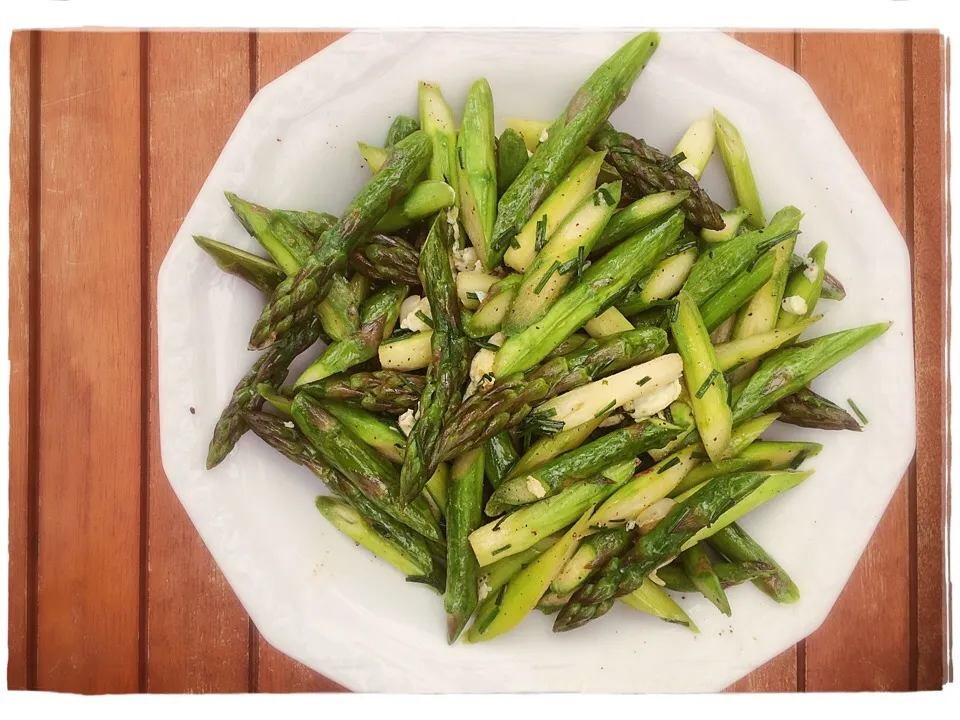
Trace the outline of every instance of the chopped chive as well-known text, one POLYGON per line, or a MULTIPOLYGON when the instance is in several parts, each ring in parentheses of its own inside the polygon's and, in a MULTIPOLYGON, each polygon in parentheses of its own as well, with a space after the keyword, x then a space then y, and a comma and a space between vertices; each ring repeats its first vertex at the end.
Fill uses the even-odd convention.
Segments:
POLYGON ((415 316, 421 320, 425 324, 432 329, 434 327, 432 319, 427 316, 421 311, 417 309, 415 316))
POLYGON ((597 195, 602 198, 604 203, 608 206, 613 206, 615 203, 611 194, 606 187, 600 187, 597 191, 597 195))
POLYGON ((477 627, 477 635, 483 635, 487 630, 499 613, 504 594, 508 584, 504 584, 499 591, 491 611, 481 622, 477 627))
POLYGON ((463 148, 458 146, 457 150, 460 168, 463 169, 465 168, 463 154, 463 148))
POLYGON ((671 406, 667 406, 663 411, 664 417, 667 422, 671 424, 675 424, 674 419, 672 412, 671 406))
POLYGON ((856 415, 862 424, 865 425, 869 423, 869 421, 856 404, 851 398, 848 398, 847 401, 849 405, 856 415))
POLYGON ((467 291, 465 296, 469 299, 480 302, 480 299, 476 292, 472 291, 467 291))
POLYGON ((614 399, 607 405, 596 414, 593 416, 593 420, 599 418, 607 412, 615 407, 616 407, 617 403, 615 399, 614 399))
POLYGON ((582 278, 583 268, 585 260, 585 248, 582 244, 578 247, 577 260, 577 282, 579 283, 582 278))
POLYGON ((637 381, 637 385, 642 387, 644 385, 652 379, 651 376, 646 376, 641 379, 641 380, 637 381))
POLYGON ((490 350, 495 352, 499 350, 499 347, 482 339, 472 339, 473 344, 482 349, 490 350))
POLYGON ((491 552, 491 557, 499 554, 511 548, 513 544, 507 544, 491 552))
POLYGON ((557 271, 560 275, 564 275, 574 269, 577 265, 578 259, 573 257, 572 259, 566 262, 559 266, 557 271))
POLYGON ((681 152, 676 155, 661 163, 660 168, 665 171, 671 170, 686 159, 685 153, 681 152))
POLYGON ((546 233, 547 219, 547 215, 543 215, 541 219, 536 222, 536 236, 535 249, 537 253, 543 248, 547 240, 546 233))
POLYGON ((795 470, 799 468, 801 464, 805 461, 809 453, 805 450, 801 450, 797 455, 791 463, 790 468, 791 470, 795 470))
POLYGON ((536 287, 534 291, 534 295, 538 295, 542 290, 555 270, 561 266, 559 262, 555 260, 539 283, 536 287))
POLYGON ((672 249, 667 252, 664 257, 669 257, 683 253, 690 249, 698 246, 698 242, 692 240, 687 242, 677 245, 672 249))
POLYGON ((520 249, 520 245, 516 238, 516 236, 514 236, 509 242, 509 246, 512 248, 516 249, 520 249))
POLYGON ((681 462, 679 457, 674 457, 667 462, 658 470, 658 474, 661 474, 680 463, 681 462))
POLYGON ((718 370, 714 369, 710 373, 705 380, 696 393, 696 398, 701 399, 720 373, 718 370))
POLYGON ((679 310, 679 301, 674 300, 670 307, 669 317, 671 324, 677 321, 679 310))
POLYGON ((789 231, 765 240, 758 244, 756 248, 758 255, 765 252, 781 242, 789 238, 800 234, 800 230, 795 230, 793 231, 789 231))

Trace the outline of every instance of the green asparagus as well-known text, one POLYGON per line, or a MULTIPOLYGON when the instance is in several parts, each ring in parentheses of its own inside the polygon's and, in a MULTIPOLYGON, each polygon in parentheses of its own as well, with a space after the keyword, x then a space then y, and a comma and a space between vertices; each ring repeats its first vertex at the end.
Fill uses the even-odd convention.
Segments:
POLYGON ((194 235, 193 239, 216 263, 219 268, 229 274, 237 276, 263 292, 270 293, 285 277, 283 270, 270 260, 252 254, 224 243, 202 236, 194 235))

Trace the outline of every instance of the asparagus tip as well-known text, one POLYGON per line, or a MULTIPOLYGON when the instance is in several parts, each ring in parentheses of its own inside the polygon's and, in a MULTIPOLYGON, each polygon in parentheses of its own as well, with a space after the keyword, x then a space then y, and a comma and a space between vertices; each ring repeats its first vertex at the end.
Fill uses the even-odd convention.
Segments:
POLYGON ((462 612, 447 612, 447 638, 449 646, 455 644, 458 638, 462 632, 470 615, 462 612))

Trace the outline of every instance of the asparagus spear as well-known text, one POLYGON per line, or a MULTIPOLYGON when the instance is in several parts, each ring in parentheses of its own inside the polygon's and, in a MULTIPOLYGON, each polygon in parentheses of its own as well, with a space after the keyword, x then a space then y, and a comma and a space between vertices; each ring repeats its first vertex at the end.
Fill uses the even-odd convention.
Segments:
POLYGON ((684 289, 678 295, 676 319, 671 322, 671 329, 680 354, 683 359, 683 373, 697 427, 708 455, 714 461, 721 459, 727 451, 732 431, 731 411, 727 401, 728 390, 726 381, 718 364, 713 347, 693 299, 684 289))
POLYGON ((573 553, 589 522, 590 510, 588 509, 565 535, 548 550, 509 580, 496 595, 490 595, 478 609, 477 617, 469 632, 468 638, 471 643, 492 639, 513 629, 534 609, 556 573, 573 553))
POLYGON ((713 548, 730 560, 736 562, 758 562, 773 567, 774 571, 771 575, 754 579, 752 584, 779 603, 792 603, 799 600, 799 589, 779 564, 752 538, 737 523, 732 523, 726 527, 718 531, 710 538, 709 543, 713 548))
POLYGON ((510 472, 510 477, 524 476, 561 454, 577 449, 586 440, 609 415, 609 412, 575 427, 550 435, 539 438, 524 454, 516 463, 510 472))
POLYGON ((669 190, 647 195, 616 212, 606 226, 594 245, 592 254, 596 255, 642 230, 649 223, 676 208, 690 196, 690 190, 669 190))
POLYGON ((473 395, 454 411, 444 427, 433 462, 448 460, 458 453, 472 448, 501 431, 513 427, 526 418, 532 407, 562 393, 608 375, 628 366, 660 355, 666 347, 666 334, 658 328, 647 328, 584 343, 572 353, 548 361, 533 371, 505 377, 473 395))
POLYGON ((409 334, 389 339, 381 342, 377 350, 381 366, 387 370, 406 372, 427 368, 431 364, 432 342, 433 331, 428 330, 423 332, 409 334))
POLYGON ((317 401, 301 393, 294 401, 292 408, 293 419, 297 426, 327 462, 350 479, 372 501, 397 520, 406 524, 429 539, 442 542, 442 534, 425 500, 421 497, 401 507, 396 498, 399 490, 399 473, 392 464, 378 455, 360 440, 339 421, 320 407, 317 401))
POLYGON ((731 613, 730 605, 719 579, 705 550, 699 545, 695 545, 680 554, 680 560, 684 569, 698 591, 702 594, 725 615, 729 617, 731 613))
POLYGON ((647 32, 639 35, 629 41, 595 71, 576 93, 564 111, 548 130, 548 137, 538 147, 521 172, 500 199, 493 235, 492 250, 500 258, 542 201, 554 190, 599 127, 625 99, 634 81, 659 45, 660 38, 657 32, 647 32))
POLYGON ((194 235, 193 238, 198 246, 206 252, 224 272, 239 277, 263 292, 268 293, 285 278, 285 273, 272 261, 252 254, 240 249, 204 236, 194 235))
POLYGON ((383 339, 391 333, 396 322, 400 306, 407 293, 407 287, 399 285, 389 285, 366 301, 361 310, 359 329, 353 334, 327 346, 318 358, 304 372, 294 384, 298 386, 319 381, 339 373, 375 357, 383 339))
MULTIPOLYGON (((768 476, 760 486, 722 513, 710 526, 702 528, 691 538, 686 541, 681 549, 685 550, 699 542, 707 539, 723 528, 736 521, 762 504, 795 487, 811 475, 813 471, 800 472, 786 471, 763 473, 768 476)), ((681 502, 684 496, 679 496, 676 501, 681 502)), ((698 491, 694 490, 689 493, 694 494, 698 491)))
POLYGON ((844 287, 840 281, 828 271, 824 270, 823 285, 822 285, 820 298, 825 299, 839 301, 844 299, 846 295, 844 287))
POLYGON ((626 133, 616 131, 611 124, 607 123, 600 128, 591 141, 592 147, 609 152, 611 164, 617 169, 628 185, 633 185, 643 194, 647 194, 675 190, 686 190, 691 193, 681 204, 690 222, 695 226, 716 229, 722 228, 721 208, 713 202, 693 177, 672 162, 671 158, 650 146, 641 139, 637 139, 626 133))
POLYGON ((362 156, 367 163, 371 173, 376 174, 381 169, 389 155, 389 150, 384 148, 368 145, 359 141, 357 145, 362 156))
POLYGON ((324 233, 337 222, 337 218, 331 214, 311 211, 281 210, 274 210, 276 214, 291 223, 309 236, 314 245, 324 233))
POLYGON ((420 129, 418 121, 411 117, 400 114, 395 117, 390 126, 386 135, 385 146, 389 148, 410 135, 420 129))
POLYGON ((698 257, 698 250, 694 243, 685 249, 668 256, 661 260, 647 278, 642 281, 633 292, 629 293, 617 307, 620 312, 626 315, 636 314, 672 297, 680 291, 698 257))
POLYGON ((485 460, 485 476, 494 490, 501 485, 517 462, 519 457, 508 432, 502 431, 484 442, 485 460))
POLYGON ((522 569, 556 544, 563 537, 557 533, 545 538, 524 551, 495 562, 481 569, 478 576, 479 586, 478 599, 482 601, 492 594, 494 594, 522 569))
POLYGON ((817 443, 765 441, 754 442, 734 456, 717 462, 699 465, 688 472, 674 489, 673 494, 678 495, 715 477, 736 472, 759 470, 784 470, 798 467, 803 461, 819 454, 823 446, 817 443))
POLYGON ((449 225, 438 215, 421 250, 420 269, 426 294, 429 299, 434 326, 431 340, 432 356, 425 388, 421 398, 419 416, 410 434, 400 480, 400 496, 404 503, 418 496, 438 462, 449 458, 438 458, 436 462, 431 461, 439 447, 444 426, 461 401, 463 387, 468 376, 471 344, 460 328, 458 303, 449 260, 450 244, 447 235, 449 225))
POLYGON ((457 143, 457 173, 463 224, 471 243, 476 250, 485 268, 492 269, 498 264, 497 259, 490 249, 498 196, 497 185, 496 142, 494 123, 494 105, 492 92, 486 79, 480 79, 473 83, 468 93, 457 143))
POLYGON ((859 432, 862 428, 858 421, 844 409, 809 389, 804 387, 778 401, 774 407, 780 414, 780 421, 786 423, 803 427, 831 430, 849 430, 859 432))
POLYGON ((352 250, 373 228, 390 207, 406 194, 426 167, 431 157, 431 145, 423 131, 417 131, 396 145, 382 168, 364 187, 351 202, 336 225, 326 232, 320 241, 318 250, 307 259, 296 277, 289 278, 278 286, 251 333, 251 347, 257 349, 268 347, 298 323, 305 322, 307 318, 300 311, 325 297, 332 276, 343 269, 352 250))
POLYGON ((811 316, 820 297, 824 281, 824 272, 827 244, 822 242, 813 247, 809 255, 809 265, 806 263, 803 270, 790 276, 785 286, 784 298, 800 298, 803 312, 798 314, 791 312, 781 312, 777 320, 776 327, 780 329, 790 328, 811 316))
MULTIPOLYGON (((757 580, 769 578, 776 573, 776 569, 773 565, 759 561, 744 561, 742 562, 722 562, 712 563, 712 568, 720 582, 722 588, 726 588, 757 580)), ((671 564, 657 570, 657 577, 663 582, 666 589, 677 592, 692 593, 699 591, 682 567, 676 564, 671 564)))
MULTIPOLYGON (((785 240, 773 248, 774 258, 774 269, 771 277, 739 311, 733 334, 733 340, 742 340, 763 333, 771 331, 776 327, 783 300, 789 269, 789 260, 793 253, 796 237, 785 240)), ((731 382, 736 382, 749 376, 756 369, 757 361, 749 361, 731 373, 731 382)))
POLYGON ((682 214, 675 211, 619 245, 593 264, 583 274, 582 281, 567 292, 554 304, 542 319, 506 341, 497 354, 494 372, 496 377, 501 378, 533 367, 588 320, 615 303, 619 296, 640 277, 651 270, 655 264, 678 238, 683 226, 682 214))
POLYGON ((503 257, 505 264, 521 273, 527 273, 541 249, 557 231, 565 220, 594 190, 604 157, 604 152, 590 153, 576 164, 563 178, 554 190, 540 205, 536 211, 524 225, 503 257))
POLYGON ((444 579, 441 560, 437 553, 439 546, 433 547, 425 537, 393 517, 366 497, 352 482, 325 463, 303 434, 295 427, 288 427, 286 420, 261 412, 246 412, 243 417, 252 430, 265 442, 293 462, 309 469, 336 496, 348 502, 362 514, 377 533, 395 542, 417 566, 417 571, 413 574, 442 592, 444 579))
POLYGON ((697 119, 689 126, 671 154, 672 158, 681 155, 685 158, 679 162, 677 166, 692 176, 695 180, 699 180, 716 146, 716 136, 713 124, 713 119, 709 117, 703 117, 697 119))
POLYGON ((550 585, 551 591, 561 596, 568 595, 578 588, 593 572, 601 567, 612 557, 620 554, 627 546, 632 536, 624 527, 600 530, 585 538, 580 544, 576 551, 553 579, 550 585))
POLYGON ((357 332, 360 327, 360 304, 363 300, 368 284, 362 276, 349 280, 339 274, 331 278, 330 289, 326 297, 317 307, 317 312, 325 333, 332 339, 338 341, 346 339, 357 332))
POLYGON ((704 241, 710 244, 724 242, 731 239, 737 235, 743 222, 750 216, 750 210, 742 206, 738 206, 732 210, 721 212, 721 218, 724 224, 722 229, 717 230, 713 230, 705 228, 701 230, 701 237, 704 241))
POLYGON ((633 459, 607 467, 597 478, 576 483, 554 496, 523 507, 477 529, 470 537, 471 545, 481 567, 485 567, 495 561, 524 551, 536 544, 539 540, 567 527, 583 513, 608 496, 631 477, 635 464, 633 459))
POLYGON ((387 537, 378 533, 357 510, 345 502, 329 496, 319 496, 316 500, 316 505, 321 514, 337 528, 357 543, 366 548, 395 567, 406 575, 419 575, 419 567, 409 555, 396 543, 387 537))
POLYGON ((715 351, 719 367, 723 373, 740 366, 749 361, 755 360, 778 348, 799 335, 823 316, 819 315, 802 321, 788 328, 772 330, 724 343, 715 345, 715 351))
POLYGON ((502 325, 504 334, 515 335, 540 320, 572 281, 576 283, 582 275, 584 264, 594 242, 612 215, 620 198, 620 182, 601 186, 581 200, 548 237, 546 230, 542 233, 544 240, 534 260, 528 265, 522 282, 515 292, 512 304, 502 325))
POLYGON ((525 149, 531 153, 535 152, 540 143, 545 131, 549 132, 551 122, 527 118, 509 117, 504 119, 505 127, 519 134, 525 145, 525 149))
POLYGON ((763 361, 760 367, 747 383, 735 401, 732 409, 734 423, 739 422, 773 406, 782 399, 802 388, 819 375, 884 333, 892 323, 880 323, 830 334, 776 352, 763 361))
POLYGON ((527 150, 522 136, 514 129, 508 127, 501 135, 498 142, 497 162, 498 176, 498 200, 519 175, 528 161, 527 150))
POLYGON ((749 269, 756 259, 768 250, 783 241, 796 235, 802 215, 796 208, 788 206, 777 212, 765 228, 746 233, 714 247, 709 252, 702 254, 693 268, 685 284, 684 288, 698 306, 702 305, 728 283, 749 269))
POLYGON ((349 260, 351 266, 359 273, 371 280, 401 284, 419 288, 421 283, 418 274, 419 253, 401 238, 376 233, 367 243, 353 251, 349 260))
POLYGON ((281 385, 293 360, 317 341, 320 335, 320 321, 314 316, 306 325, 288 336, 260 356, 248 372, 235 387, 230 400, 218 419, 208 450, 206 465, 208 470, 214 468, 228 455, 247 428, 242 416, 244 411, 261 409, 263 401, 257 390, 259 384, 265 382, 273 386, 281 385))
POLYGON ((453 465, 450 480, 446 517, 447 545, 447 577, 444 601, 447 617, 447 629, 448 643, 454 644, 478 604, 477 562, 470 547, 469 535, 480 526, 484 476, 484 452, 481 447, 463 454, 453 465))
POLYGON ((671 597, 648 578, 645 578, 640 586, 631 593, 620 598, 621 602, 633 608, 656 616, 668 622, 681 625, 698 634, 699 630, 695 624, 683 610, 671 597))
POLYGON ((642 585, 645 578, 659 566, 679 553, 684 542, 696 534, 700 528, 709 527, 725 510, 758 487, 767 477, 761 473, 744 473, 715 478, 685 502, 677 504, 667 517, 650 533, 640 537, 630 549, 606 562, 598 576, 580 587, 560 612, 554 624, 555 633, 575 629, 605 614, 611 609, 614 599, 630 594, 642 585))
POLYGON ((341 375, 301 386, 300 390, 316 398, 327 398, 351 401, 370 411, 399 415, 416 407, 425 384, 425 377, 387 370, 355 373, 349 376, 341 375))
POLYGON ((679 450, 652 467, 638 474, 609 497, 596 511, 592 524, 597 527, 616 527, 635 518, 656 502, 668 496, 691 468, 699 462, 694 456, 698 451, 702 452, 702 448, 693 446, 679 450))
POLYGON ((292 407, 293 396, 287 396, 277 389, 267 383, 260 383, 257 387, 258 394, 284 415, 289 417, 291 413, 292 407))
POLYGON ((754 264, 725 284, 707 300, 699 305, 702 318, 707 329, 712 332, 719 328, 725 322, 730 321, 729 337, 732 337, 733 329, 736 323, 736 313, 772 276, 775 265, 775 252, 772 248, 759 257, 754 264))
POLYGON ((379 418, 376 414, 345 402, 327 399, 316 401, 319 406, 342 423, 346 428, 383 457, 395 463, 402 463, 407 440, 399 430, 379 418))
POLYGON ((629 331, 634 329, 633 324, 615 307, 609 307, 599 315, 589 320, 584 324, 583 329, 593 338, 598 338, 629 331))
POLYGON ((419 85, 419 103, 420 125, 431 141, 433 150, 428 173, 429 179, 445 182, 453 188, 457 195, 456 203, 459 208, 460 201, 459 179, 456 171, 458 165, 456 141, 456 129, 452 112, 444 97, 438 84, 421 81, 419 85))
POLYGON ((468 336, 475 339, 490 336, 500 331, 502 323, 510 307, 517 288, 523 279, 522 275, 510 274, 488 288, 487 292, 476 311, 463 322, 464 330, 468 336))
POLYGON ((387 211, 376 225, 376 230, 381 233, 388 233, 398 231, 453 205, 456 199, 454 188, 444 182, 436 181, 427 181, 416 184, 402 200, 387 211))
POLYGON ((757 187, 743 141, 737 128, 715 108, 714 119, 716 139, 727 175, 739 205, 746 207, 751 212, 746 221, 751 227, 759 229, 766 224, 757 187))
POLYGON ((594 476, 609 464, 635 458, 652 447, 661 447, 677 434, 677 427, 653 419, 613 431, 575 450, 558 457, 525 476, 516 476, 503 483, 493 494, 487 504, 486 515, 494 516, 511 506, 528 504, 556 494, 573 483, 594 476))
POLYGON ((296 226, 267 208, 244 200, 231 192, 226 192, 225 195, 235 215, 250 235, 256 239, 280 268, 289 276, 295 275, 311 252, 312 243, 309 237, 296 226))

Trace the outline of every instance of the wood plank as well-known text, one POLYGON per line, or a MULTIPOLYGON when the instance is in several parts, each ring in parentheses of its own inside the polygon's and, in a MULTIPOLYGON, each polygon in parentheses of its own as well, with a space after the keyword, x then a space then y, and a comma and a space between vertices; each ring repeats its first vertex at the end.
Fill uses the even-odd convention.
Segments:
POLYGON ((7 687, 12 690, 28 689, 28 656, 30 652, 30 604, 33 594, 28 588, 32 579, 28 563, 30 551, 30 358, 31 320, 30 266, 31 256, 30 215, 31 163, 31 60, 31 33, 19 30, 12 35, 10 75, 11 99, 11 126, 10 149, 11 170, 9 294, 10 424, 9 457, 9 578, 7 687))
MULTIPOLYGON (((258 89, 341 37, 344 33, 330 32, 263 32, 256 35, 256 55, 255 82, 258 89)), ((261 636, 256 636, 255 647, 257 660, 256 689, 261 692, 275 693, 286 692, 329 692, 346 690, 339 685, 286 656, 266 642, 261 636)))
MULTIPOLYGON (((809 691, 909 690, 910 639, 909 634, 909 536, 907 484, 902 482, 848 585, 822 627, 806 641, 805 689, 809 691)), ((905 148, 904 108, 903 35, 888 33, 804 33, 800 35, 799 70, 810 83, 902 231, 905 230, 905 194, 903 169, 905 148)))
POLYGON ((945 617, 946 613, 944 533, 947 462, 946 418, 949 400, 946 394, 943 338, 947 337, 946 280, 946 175, 944 139, 944 47, 942 37, 934 33, 920 33, 909 38, 909 62, 912 72, 911 95, 913 124, 912 157, 906 158, 912 173, 912 233, 914 265, 914 330, 916 364, 917 402, 917 421, 923 429, 918 432, 915 491, 917 609, 915 622, 917 659, 915 685, 918 690, 941 689, 946 679, 945 617))
POLYGON ((160 450, 157 372, 156 279, 162 261, 192 202, 249 101, 250 81, 249 33, 243 32, 153 32, 147 38, 149 152, 148 211, 149 354, 148 539, 147 688, 150 692, 246 692, 249 685, 249 619, 187 516, 163 472, 160 450))
MULTIPOLYGON (((798 686, 797 669, 797 648, 794 646, 734 684, 729 690, 735 692, 795 692, 798 686)), ((792 32, 736 32, 732 34, 736 39, 790 69, 794 69, 796 35, 792 32)))
POLYGON ((86 693, 131 693, 138 689, 141 450, 141 376, 140 47, 137 33, 44 32, 41 37, 41 131, 39 391, 39 431, 38 689, 86 693))

